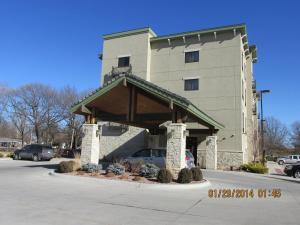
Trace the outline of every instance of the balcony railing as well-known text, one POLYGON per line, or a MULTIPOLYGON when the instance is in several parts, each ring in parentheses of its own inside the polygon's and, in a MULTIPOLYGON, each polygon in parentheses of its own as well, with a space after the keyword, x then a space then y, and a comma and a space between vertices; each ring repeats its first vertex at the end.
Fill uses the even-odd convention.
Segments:
POLYGON ((131 64, 127 67, 112 67, 111 75, 115 75, 124 74, 126 73, 127 74, 132 72, 132 68, 131 64))
POLYGON ((252 111, 253 115, 257 115, 257 104, 256 103, 252 105, 252 111))
POLYGON ((256 80, 253 80, 252 83, 252 90, 254 94, 256 91, 256 80))

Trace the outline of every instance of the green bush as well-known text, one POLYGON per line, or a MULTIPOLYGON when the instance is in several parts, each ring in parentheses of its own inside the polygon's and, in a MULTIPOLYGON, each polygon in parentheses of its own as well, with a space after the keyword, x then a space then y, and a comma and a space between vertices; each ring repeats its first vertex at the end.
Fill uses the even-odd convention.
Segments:
POLYGON ((170 183, 172 181, 173 177, 171 173, 168 169, 163 169, 159 170, 157 177, 157 181, 161 183, 170 183))
POLYGON ((143 177, 149 178, 153 178, 157 177, 158 173, 160 169, 156 165, 147 163, 148 164, 144 165, 141 167, 139 175, 143 177))
POLYGON ((248 172, 257 173, 263 174, 268 172, 268 168, 263 165, 264 164, 258 163, 249 163, 247 164, 243 164, 240 166, 240 170, 241 169, 248 172))
POLYGON ((106 170, 106 173, 112 172, 113 173, 116 175, 121 175, 125 173, 125 167, 119 163, 115 163, 110 165, 109 165, 106 170))
POLYGON ((12 152, 11 152, 7 154, 6 157, 13 158, 14 157, 14 153, 12 152))
POLYGON ((0 153, 0 158, 3 158, 4 156, 4 154, 2 153, 0 153))
POLYGON ((75 171, 81 167, 79 166, 78 162, 74 161, 63 161, 58 164, 57 172, 62 173, 69 173, 75 171))
POLYGON ((203 179, 203 175, 201 170, 200 167, 195 167, 191 168, 192 175, 192 179, 195 181, 201 181, 203 179))
POLYGON ((191 170, 188 169, 188 168, 185 168, 181 169, 178 175, 178 177, 177 182, 180 183, 190 183, 192 180, 192 174, 191 170))

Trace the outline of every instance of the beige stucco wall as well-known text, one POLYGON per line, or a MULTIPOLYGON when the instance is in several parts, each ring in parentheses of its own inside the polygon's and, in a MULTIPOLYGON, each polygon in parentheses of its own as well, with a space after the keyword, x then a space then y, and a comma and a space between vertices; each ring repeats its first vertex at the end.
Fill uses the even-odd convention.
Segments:
MULTIPOLYGON (((246 92, 251 89, 252 81, 246 73, 245 68, 242 72, 242 53, 244 56, 244 61, 246 65, 246 70, 252 68, 252 61, 247 61, 244 53, 241 35, 237 32, 236 37, 231 30, 225 33, 217 33, 217 38, 215 39, 213 33, 201 36, 200 42, 197 37, 187 38, 184 44, 182 39, 171 40, 171 46, 166 39, 158 42, 150 42, 151 34, 145 33, 112 39, 104 41, 103 50, 102 73, 102 81, 105 74, 111 71, 112 66, 117 66, 119 55, 130 55, 130 61, 134 74, 187 98, 203 111, 225 125, 225 129, 218 131, 218 166, 229 165, 232 163, 232 156, 235 160, 235 165, 248 161, 251 157, 251 152, 249 148, 250 143, 247 139, 247 134, 251 126, 243 134, 242 130, 242 111, 247 119, 246 128, 252 119, 252 111, 247 106, 242 98, 242 81, 244 80, 246 92), (184 79, 194 77, 199 78, 199 90, 195 91, 184 91, 184 79), (200 51, 199 62, 191 63, 185 63, 184 56, 184 51, 194 49, 200 51)), ((199 155, 206 150, 202 140, 198 145, 199 155)), ((247 94, 246 99, 248 103, 251 96, 247 94)))
POLYGON ((146 80, 149 80, 150 72, 149 70, 150 66, 150 37, 152 37, 152 33, 143 33, 139 34, 117 38, 112 39, 104 40, 103 47, 103 53, 101 77, 101 83, 103 83, 104 75, 112 71, 112 66, 117 67, 118 63, 118 56, 130 56, 130 63, 132 66, 132 72, 137 75, 146 80))
MULTIPOLYGON (((172 41, 171 46, 166 42, 152 43, 151 68, 151 82, 152 82, 189 99, 197 106, 206 113, 225 125, 225 129, 218 132, 218 152, 233 152, 242 153, 245 149, 246 141, 245 136, 242 132, 242 110, 245 110, 241 97, 241 81, 242 77, 241 70, 241 39, 240 34, 234 37, 232 32, 218 35, 215 41, 213 34, 201 38, 200 42, 196 37, 186 41, 189 45, 185 45, 182 40, 172 41), (188 49, 199 49, 200 53, 200 62, 190 63, 184 63, 184 51, 188 49), (195 77, 199 78, 199 91, 184 91, 184 78, 195 77)), ((205 146, 199 145, 198 150, 205 150, 205 146)))

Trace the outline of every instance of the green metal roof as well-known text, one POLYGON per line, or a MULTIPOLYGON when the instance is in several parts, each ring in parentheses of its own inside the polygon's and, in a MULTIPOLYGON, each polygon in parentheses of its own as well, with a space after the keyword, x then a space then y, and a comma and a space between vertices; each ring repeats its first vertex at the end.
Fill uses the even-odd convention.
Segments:
POLYGON ((153 36, 150 40, 151 43, 170 39, 176 39, 184 37, 199 35, 200 35, 217 32, 222 32, 226 31, 235 30, 240 32, 243 38, 242 39, 245 51, 249 50, 248 40, 246 28, 246 24, 244 23, 240 23, 242 24, 236 24, 211 28, 205 29, 195 30, 187 32, 184 32, 172 34, 157 36, 153 30, 149 27, 147 27, 119 32, 103 35, 103 39, 106 40, 133 35, 144 33, 151 33, 153 36))
POLYGON ((184 36, 191 36, 201 34, 224 31, 236 29, 241 31, 242 35, 246 34, 246 26, 243 22, 242 24, 238 24, 225 26, 211 28, 207 29, 195 30, 187 32, 184 32, 166 35, 159 36, 151 38, 151 42, 153 42, 161 40, 178 38, 184 36))
POLYGON ((133 35, 144 33, 150 33, 154 36, 156 36, 156 35, 153 30, 149 27, 144 27, 146 28, 141 28, 119 32, 103 35, 103 39, 106 40, 116 38, 128 36, 133 35))
POLYGON ((97 89, 83 99, 73 105, 70 111, 74 113, 83 106, 84 106, 96 99, 118 85, 126 78, 126 82, 130 83, 142 89, 147 92, 152 94, 161 99, 167 102, 171 101, 176 105, 184 109, 196 117, 205 122, 218 129, 224 128, 224 125, 218 122, 199 109, 192 103, 187 99, 181 96, 160 87, 154 84, 136 76, 131 74, 121 74, 110 81, 104 84, 103 87, 97 89))
POLYGON ((251 45, 249 48, 250 52, 252 55, 252 59, 253 63, 256 63, 257 61, 257 49, 256 45, 251 45))

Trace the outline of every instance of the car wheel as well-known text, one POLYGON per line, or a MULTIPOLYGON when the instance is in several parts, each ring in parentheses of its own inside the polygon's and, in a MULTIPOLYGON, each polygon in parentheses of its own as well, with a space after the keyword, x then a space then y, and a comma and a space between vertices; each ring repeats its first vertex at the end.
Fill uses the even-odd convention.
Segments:
POLYGON ((39 161, 38 155, 33 155, 33 161, 39 161))
POLYGON ((300 170, 299 169, 295 171, 293 176, 295 177, 293 178, 298 178, 299 180, 300 176, 300 170))
POLYGON ((279 165, 283 165, 284 163, 283 159, 282 161, 281 159, 278 163, 279 165))

